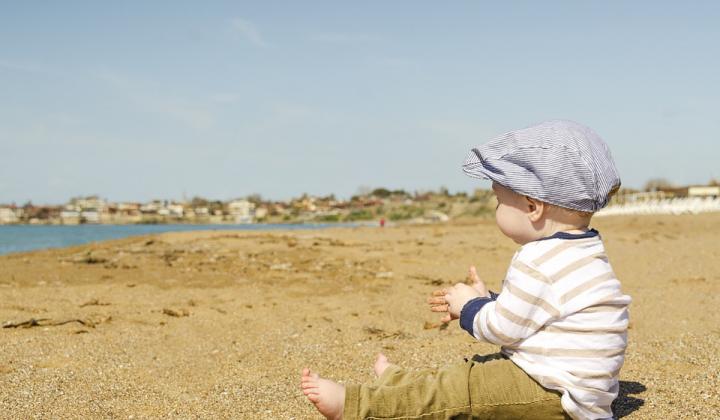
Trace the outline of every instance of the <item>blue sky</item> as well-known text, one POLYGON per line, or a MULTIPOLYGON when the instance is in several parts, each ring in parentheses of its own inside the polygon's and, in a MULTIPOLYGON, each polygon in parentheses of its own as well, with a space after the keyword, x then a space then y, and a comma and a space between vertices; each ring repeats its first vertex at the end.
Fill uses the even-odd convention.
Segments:
POLYGON ((611 147, 626 186, 640 187, 650 178, 663 177, 680 184, 703 183, 720 175, 720 24, 719 2, 495 2, 278 2, 150 2, 4 2, 0 7, 0 202, 61 203, 73 195, 98 194, 112 200, 142 200, 199 195, 222 200, 256 193, 281 200, 301 193, 351 195, 361 187, 468 190, 488 185, 463 176, 459 166, 470 148, 504 132, 551 118, 573 119, 594 128, 611 147))

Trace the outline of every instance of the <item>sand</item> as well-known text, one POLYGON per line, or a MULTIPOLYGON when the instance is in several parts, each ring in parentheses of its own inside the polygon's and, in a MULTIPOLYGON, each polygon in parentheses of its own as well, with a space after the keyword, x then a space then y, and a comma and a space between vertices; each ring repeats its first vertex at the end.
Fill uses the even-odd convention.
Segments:
MULTIPOLYGON (((364 381, 370 379, 375 356, 379 351, 406 368, 441 366, 472 354, 495 352, 497 347, 475 342, 455 324, 445 330, 437 328, 437 315, 428 311, 425 300, 430 291, 463 279, 469 265, 476 264, 481 277, 496 291, 516 246, 500 234, 491 219, 432 225, 264 233, 252 232, 210 232, 174 233, 0 257, 0 323, 36 322, 0 330, 0 418, 243 418, 294 419, 319 418, 298 388, 301 367, 310 366, 338 381, 364 381)), ((633 297, 629 344, 616 411, 619 417, 643 419, 674 418, 717 418, 720 411, 720 310, 720 213, 694 216, 607 217, 593 223, 603 234, 610 259, 626 293, 633 297)))

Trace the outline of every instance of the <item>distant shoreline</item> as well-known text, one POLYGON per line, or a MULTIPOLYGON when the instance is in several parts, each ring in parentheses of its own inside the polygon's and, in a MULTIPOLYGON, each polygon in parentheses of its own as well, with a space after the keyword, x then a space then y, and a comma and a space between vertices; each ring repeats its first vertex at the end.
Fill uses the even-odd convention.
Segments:
POLYGON ((39 250, 61 248, 95 242, 120 239, 136 236, 151 235, 172 232, 227 230, 246 231, 262 231, 307 230, 349 227, 372 226, 376 225, 362 222, 309 223, 282 223, 264 224, 260 223, 246 224, 198 224, 182 223, 142 224, 80 224, 74 225, 22 224, 0 225, 0 255, 4 255, 39 250))
POLYGON ((194 222, 172 221, 157 221, 130 223, 77 223, 73 224, 53 223, 8 223, 0 224, 0 228, 12 226, 62 226, 66 227, 89 226, 171 226, 175 225, 200 226, 281 226, 308 225, 359 225, 363 226, 379 224, 379 220, 368 220, 364 221, 289 221, 267 222, 239 223, 235 223, 230 221, 218 222, 194 222))

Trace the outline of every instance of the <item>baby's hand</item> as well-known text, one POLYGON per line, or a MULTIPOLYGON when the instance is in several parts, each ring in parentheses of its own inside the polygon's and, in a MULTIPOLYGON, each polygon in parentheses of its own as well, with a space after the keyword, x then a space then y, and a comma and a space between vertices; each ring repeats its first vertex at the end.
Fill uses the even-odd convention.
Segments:
POLYGON ((479 277, 476 270, 476 266, 470 266, 467 279, 467 283, 479 292, 482 297, 486 297, 490 295, 485 284, 479 277))
POLYGON ((468 301, 478 297, 483 297, 476 288, 463 283, 458 283, 447 290, 444 298, 447 303, 447 310, 450 320, 459 318, 461 310, 468 301))
POLYGON ((476 297, 487 297, 489 294, 485 285, 479 277, 475 267, 471 266, 468 271, 467 284, 459 283, 452 287, 452 288, 434 291, 428 301, 431 306, 431 311, 436 312, 446 312, 447 314, 440 321, 447 323, 454 319, 458 319, 463 306, 470 300, 476 297))
MULTIPOLYGON (((430 310, 434 312, 448 312, 448 305, 445 296, 448 289, 443 289, 441 290, 437 290, 432 292, 431 297, 427 300, 430 305, 430 310)), ((441 322, 446 323, 450 322, 452 319, 448 313, 441 320, 441 322)))

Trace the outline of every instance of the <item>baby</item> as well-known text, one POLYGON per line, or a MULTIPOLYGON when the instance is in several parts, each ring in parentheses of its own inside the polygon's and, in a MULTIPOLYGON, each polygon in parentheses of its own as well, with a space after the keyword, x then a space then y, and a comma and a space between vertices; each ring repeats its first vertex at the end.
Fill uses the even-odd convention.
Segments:
POLYGON ((304 369, 301 384, 304 394, 327 419, 391 418, 416 419, 477 418, 597 419, 612 418, 611 405, 619 390, 618 378, 627 344, 628 308, 631 298, 621 293, 619 282, 608 261, 599 232, 589 227, 593 213, 603 208, 621 184, 609 150, 601 138, 587 127, 571 121, 549 121, 527 128, 507 133, 473 150, 462 167, 469 176, 490 179, 497 198, 496 222, 502 233, 520 245, 511 262, 499 294, 488 292, 472 266, 469 271, 473 286, 459 283, 448 289, 434 292, 429 301, 432 311, 445 313, 444 323, 458 318, 460 327, 478 340, 500 345, 500 353, 474 357, 466 362, 436 370, 407 371, 391 363, 381 354, 375 363, 376 380, 369 384, 343 386, 304 369))

